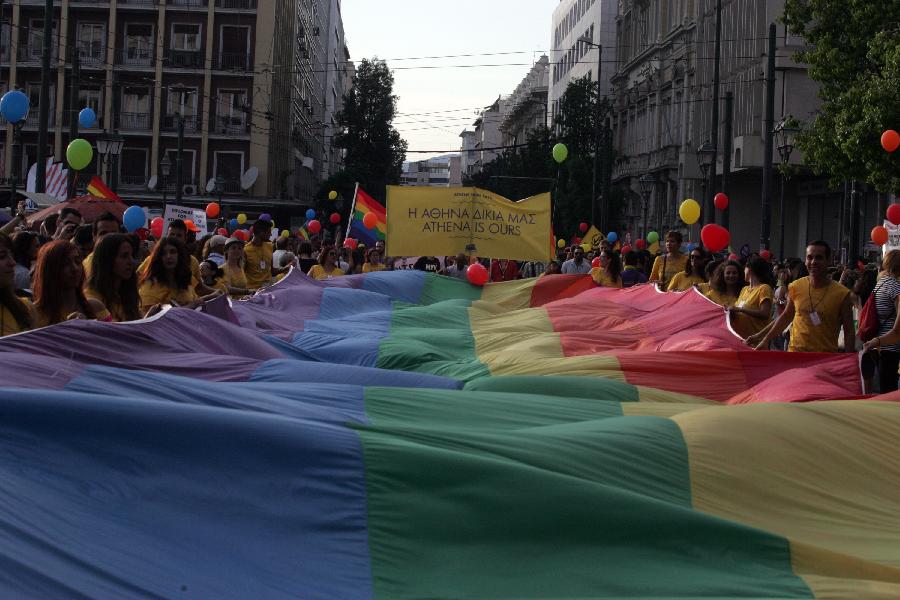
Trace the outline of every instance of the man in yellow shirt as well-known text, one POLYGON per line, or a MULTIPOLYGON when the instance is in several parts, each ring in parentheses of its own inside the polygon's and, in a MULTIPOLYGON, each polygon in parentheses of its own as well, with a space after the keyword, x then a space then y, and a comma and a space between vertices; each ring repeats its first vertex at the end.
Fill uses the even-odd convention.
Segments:
MULTIPOLYGON (((121 230, 121 226, 117 217, 112 213, 108 211, 98 216, 92 225, 93 241, 93 247, 96 248, 101 238, 106 235, 112 233, 119 233, 121 230)), ((86 284, 90 280, 93 254, 91 251, 83 260, 84 279, 86 284)))
POLYGON ((666 235, 665 242, 666 254, 658 257, 654 261, 649 280, 650 283, 658 284, 663 290, 667 289, 668 284, 677 273, 685 270, 688 258, 680 252, 680 248, 683 241, 683 237, 681 233, 677 231, 669 231, 666 235))
POLYGON ((839 352, 838 337, 842 326, 845 340, 844 352, 856 352, 850 289, 832 280, 828 275, 827 268, 831 260, 831 249, 825 241, 816 241, 809 244, 806 250, 806 266, 810 275, 794 282, 789 286, 787 304, 780 317, 756 335, 748 337, 745 342, 759 350, 768 349, 771 340, 791 323, 791 333, 788 351, 799 352, 839 352))
POLYGON ((278 268, 273 268, 273 245, 270 240, 271 235, 272 221, 264 219, 258 219, 253 226, 253 236, 249 244, 244 246, 245 260, 245 273, 249 290, 255 290, 270 284, 274 276, 288 271, 290 267, 278 268))

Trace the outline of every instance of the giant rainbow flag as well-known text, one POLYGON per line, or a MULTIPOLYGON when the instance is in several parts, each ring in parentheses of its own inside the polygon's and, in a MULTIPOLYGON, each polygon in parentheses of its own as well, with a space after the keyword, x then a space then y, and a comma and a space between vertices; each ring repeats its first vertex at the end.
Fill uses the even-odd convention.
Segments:
POLYGON ((384 206, 365 192, 361 187, 357 186, 349 220, 346 237, 354 238, 370 247, 374 246, 377 240, 385 240, 386 230, 386 210, 384 206), (370 229, 365 226, 363 221, 366 215, 371 213, 375 215, 377 221, 375 227, 370 229))
POLYGON ((593 288, 588 277, 554 276, 475 288, 458 280, 412 271, 367 274, 317 282, 297 272, 246 301, 211 303, 202 313, 174 307, 148 320, 125 324, 73 321, 0 340, 0 449, 3 597, 218 598, 654 598, 701 599, 756 598, 900 598, 900 395, 862 398, 856 356, 750 352, 730 331, 721 309, 696 293, 661 294, 646 286, 622 291, 593 288))

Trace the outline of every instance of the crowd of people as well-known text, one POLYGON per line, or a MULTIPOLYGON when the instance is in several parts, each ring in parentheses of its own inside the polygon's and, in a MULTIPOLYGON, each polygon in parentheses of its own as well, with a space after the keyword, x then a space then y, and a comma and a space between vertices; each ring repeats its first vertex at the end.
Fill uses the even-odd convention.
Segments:
MULTIPOLYGON (((159 241, 125 233, 117 216, 105 212, 88 225, 76 210, 66 208, 42 222, 38 232, 22 227, 24 207, 20 205, 17 217, 0 231, 0 337, 76 318, 122 322, 140 319, 168 304, 192 308, 223 295, 239 299, 277 281, 293 267, 317 280, 396 268, 380 240, 372 248, 330 245, 289 236, 271 241, 272 222, 261 218, 253 224, 249 241, 218 235, 197 236, 183 221, 172 221, 159 241)), ((861 264, 859 269, 835 268, 829 244, 816 240, 808 245, 805 258, 775 263, 755 253, 745 257, 712 255, 692 243, 685 254, 682 233, 670 230, 664 238, 664 251, 656 256, 645 250, 620 252, 608 240, 587 251, 580 244, 559 250, 556 261, 522 263, 506 259, 482 260, 493 282, 560 274, 589 275, 599 287, 624 288, 648 283, 667 293, 695 289, 727 312, 732 329, 753 348, 809 352, 855 352, 859 347, 877 354, 878 390, 896 391, 900 346, 900 329, 896 318, 900 296, 900 251, 888 252, 881 266, 861 264), (873 293, 877 308, 878 335, 863 346, 856 340, 854 320, 873 293)), ((478 260, 462 252, 454 257, 421 256, 409 267, 466 280, 469 265, 478 260)))

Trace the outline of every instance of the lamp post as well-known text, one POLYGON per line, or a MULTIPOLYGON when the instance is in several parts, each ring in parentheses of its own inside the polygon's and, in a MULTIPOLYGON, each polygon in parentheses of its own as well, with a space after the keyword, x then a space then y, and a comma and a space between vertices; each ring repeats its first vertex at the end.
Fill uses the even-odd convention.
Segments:
POLYGON ((708 187, 709 183, 708 177, 712 168, 716 154, 716 150, 711 141, 707 140, 696 150, 698 165, 701 171, 703 182, 703 199, 701 205, 706 213, 703 220, 709 223, 714 222, 714 216, 708 208, 708 199, 709 191, 708 187))
POLYGON ((639 182, 642 198, 642 233, 641 237, 645 237, 648 233, 647 222, 647 210, 650 197, 654 191, 657 181, 656 175, 652 173, 646 173, 639 178, 639 182))
POLYGON ((785 195, 785 185, 787 177, 787 169, 794 147, 796 135, 799 133, 799 128, 794 125, 795 122, 791 115, 783 118, 773 129, 773 134, 777 143, 777 147, 781 161, 780 217, 779 246, 779 256, 782 261, 784 259, 785 217, 785 207, 784 203, 785 195))
MULTIPOLYGON (((595 214, 598 196, 597 187, 598 159, 601 145, 600 138, 601 98, 602 96, 602 64, 603 46, 594 42, 589 37, 582 37, 577 40, 587 45, 598 49, 597 75, 597 97, 595 105, 594 126, 595 126, 594 137, 595 143, 592 172, 592 188, 591 211, 592 224, 596 224, 595 214)), ((600 231, 607 231, 607 208, 608 198, 604 197, 600 211, 600 231)))
POLYGON ((165 153, 159 165, 163 181, 162 187, 163 191, 163 203, 166 204, 167 196, 168 179, 171 171, 172 164, 167 153, 165 153))
MULTIPOLYGON (((104 133, 98 136, 96 142, 97 153, 99 154, 101 164, 107 166, 116 164, 124 143, 124 138, 120 135, 116 133, 110 134, 104 130, 104 133)), ((110 186, 113 191, 117 191, 117 182, 118 178, 112 168, 111 170, 110 181, 112 185, 110 186)))
POLYGON ((224 177, 221 175, 217 175, 214 180, 215 186, 214 190, 218 197, 218 201, 221 207, 222 201, 222 197, 224 192, 225 182, 226 184, 224 177))

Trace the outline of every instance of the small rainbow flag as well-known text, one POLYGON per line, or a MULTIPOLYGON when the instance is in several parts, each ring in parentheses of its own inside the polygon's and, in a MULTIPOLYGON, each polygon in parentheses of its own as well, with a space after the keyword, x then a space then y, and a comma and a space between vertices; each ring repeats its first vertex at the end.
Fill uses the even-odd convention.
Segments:
POLYGON ((111 200, 122 201, 121 197, 111 190, 98 176, 94 176, 88 184, 87 189, 88 194, 94 197, 111 200))
POLYGON ((308 241, 310 240, 310 237, 307 231, 305 225, 298 230, 297 235, 302 239, 308 241))
POLYGON ((362 188, 357 185, 346 237, 352 237, 363 243, 368 247, 374 246, 376 241, 385 239, 386 233, 386 208, 365 192, 362 188), (367 228, 363 222, 365 216, 370 213, 376 214, 377 220, 376 226, 372 229, 367 228))

